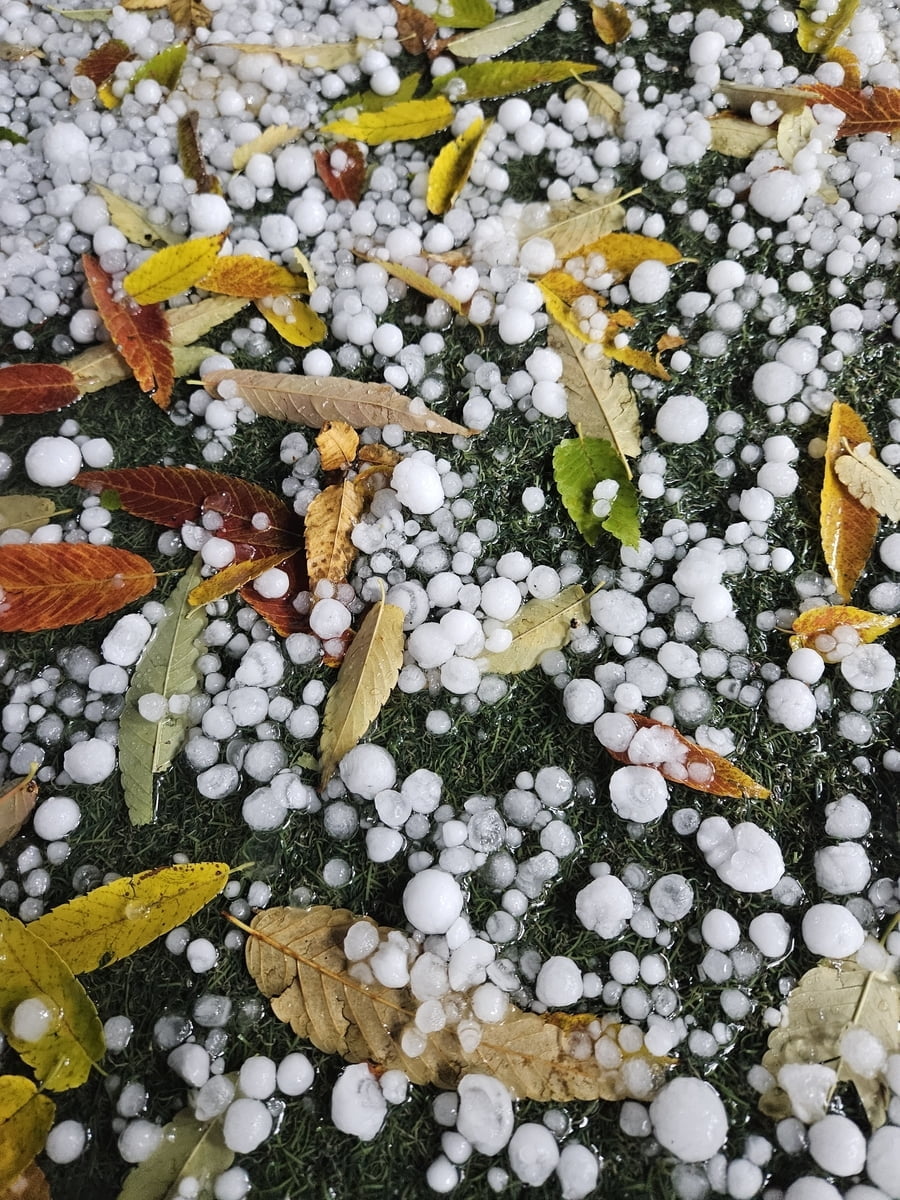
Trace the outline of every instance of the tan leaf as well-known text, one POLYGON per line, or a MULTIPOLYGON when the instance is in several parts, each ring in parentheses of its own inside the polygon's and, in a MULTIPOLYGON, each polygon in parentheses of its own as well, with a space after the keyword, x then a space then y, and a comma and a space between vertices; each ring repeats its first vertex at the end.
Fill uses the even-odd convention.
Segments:
POLYGON ((590 608, 587 594, 581 585, 576 584, 564 589, 553 599, 533 599, 527 602, 512 619, 503 624, 512 635, 512 640, 505 650, 487 654, 482 661, 483 671, 498 674, 511 674, 530 669, 537 665, 545 651, 560 649, 569 642, 573 626, 590 622, 590 608))
MULTIPOLYGON (((0 1200, 52 1200, 49 1185, 45 1175, 35 1161, 31 1161, 5 1191, 0 1183, 0 1200)), ((23 1149, 20 1141, 15 1149, 23 1149)), ((52 1113, 50 1118, 52 1123, 52 1113)))
POLYGON ((836 4, 827 6, 816 0, 800 0, 797 12, 797 40, 802 50, 807 53, 827 53, 832 50, 836 42, 849 26, 859 6, 859 0, 839 0, 836 4))
POLYGON ((357 429, 371 426, 381 428, 389 424, 397 424, 407 431, 469 435, 473 432, 429 410, 422 402, 411 400, 388 385, 329 377, 325 378, 240 370, 224 370, 210 373, 204 379, 204 388, 214 396, 218 385, 224 379, 233 379, 243 400, 260 415, 320 428, 328 421, 343 420, 357 429))
POLYGON ((861 69, 858 57, 848 46, 834 46, 827 52, 827 61, 837 63, 845 73, 841 84, 845 87, 856 90, 861 89, 861 69))
POLYGON ((776 145, 779 153, 789 167, 792 163, 796 154, 807 146, 817 125, 810 108, 806 107, 797 112, 785 114, 778 123, 776 137, 776 145))
POLYGON ((797 111, 810 102, 810 93, 802 88, 783 88, 767 87, 738 83, 722 80, 716 87, 726 98, 731 109, 740 116, 749 114, 753 104, 758 102, 764 104, 774 103, 782 113, 797 111))
POLYGON ((38 785, 34 778, 38 767, 38 763, 32 763, 30 771, 27 775, 0 785, 0 846, 5 845, 17 835, 33 811, 37 801, 38 785))
POLYGON ((50 518, 54 514, 56 507, 53 501, 45 497, 21 494, 0 495, 0 534, 9 529, 22 530, 29 533, 47 524, 50 518))
POLYGON ((585 79, 567 89, 565 96, 567 100, 575 98, 583 100, 591 116, 605 120, 612 130, 616 127, 624 105, 623 97, 610 86, 596 81, 585 79))
POLYGON ((580 247, 592 242, 606 234, 621 229, 625 218, 625 209, 619 202, 619 190, 600 195, 578 188, 572 200, 552 206, 549 223, 545 226, 531 231, 536 235, 547 239, 553 243, 558 258, 564 261, 577 253, 580 247))
POLYGON ((838 456, 834 462, 834 472, 853 497, 868 508, 894 522, 900 520, 900 479, 878 459, 869 443, 862 443, 852 447, 846 446, 848 453, 838 456))
POLYGON ((315 496, 309 506, 305 520, 305 531, 307 563, 310 590, 314 592, 319 582, 328 581, 337 584, 344 582, 350 567, 358 554, 358 550, 351 540, 351 535, 363 512, 364 496, 351 479, 326 488, 315 496))
POLYGON ((357 257, 377 263, 392 276, 399 279, 415 290, 432 299, 441 300, 460 316, 466 317, 468 305, 438 285, 425 274, 405 265, 357 251, 357 257))
MULTIPOLYGON (((825 1064, 836 1072, 837 1082, 853 1083, 872 1127, 877 1128, 884 1124, 891 1093, 882 1071, 871 1077, 858 1073, 841 1053, 841 1041, 847 1030, 860 1029, 874 1035, 889 1055, 900 1051, 900 987, 895 972, 869 972, 852 959, 824 961, 805 974, 788 998, 787 1020, 770 1034, 762 1064, 775 1079, 786 1064, 825 1064)), ((793 1115, 788 1093, 777 1086, 762 1094, 758 1107, 767 1115, 777 1120, 793 1115)))
POLYGON ((343 421, 329 421, 323 425, 315 440, 319 454, 322 471, 348 470, 355 460, 359 444, 359 437, 353 427, 343 421))
POLYGON ((632 23, 627 8, 614 0, 600 4, 593 4, 591 11, 593 26, 602 43, 607 46, 616 44, 624 40, 630 33, 632 23))
POLYGON ((402 456, 396 451, 380 443, 376 442, 362 445, 359 449, 357 455, 357 462, 371 464, 377 469, 389 471, 400 461, 402 456))
POLYGON ((597 348, 588 346, 558 325, 552 324, 548 332, 548 343, 560 355, 563 365, 562 383, 566 390, 568 418, 582 435, 603 438, 610 442, 627 467, 627 458, 640 454, 640 419, 636 400, 623 372, 611 372, 606 356, 597 348))
MULTIPOLYGON (((862 643, 870 643, 900 624, 900 617, 873 613, 854 607, 842 605, 827 605, 803 611, 792 624, 793 635, 790 639, 791 648, 795 650, 804 647, 818 649, 817 640, 821 635, 830 635, 839 627, 850 627, 855 629, 862 643)), ((829 642, 829 649, 833 643, 829 642)))
POLYGON ((361 38, 348 42, 319 43, 306 45, 283 46, 254 43, 216 43, 216 48, 224 48, 236 50, 243 54, 272 54, 287 62, 310 69, 335 70, 342 66, 357 62, 371 46, 371 41, 361 38))
POLYGON ((429 16, 410 5, 391 0, 391 4, 396 15, 397 37, 405 52, 411 55, 419 55, 430 51, 439 40, 437 23, 429 16))
MULTIPOLYGON (((481 1025, 481 1039, 473 1049, 466 1049, 456 1024, 418 1039, 423 1051, 413 1056, 403 1051, 403 1032, 413 1030, 417 1004, 409 989, 362 984, 352 977, 342 947, 348 929, 360 919, 348 910, 317 906, 309 909, 273 908, 260 913, 251 925, 245 953, 248 969, 279 1019, 289 1023, 293 1031, 327 1053, 340 1055, 350 1062, 373 1062, 383 1069, 401 1069, 412 1082, 454 1089, 462 1076, 476 1071, 494 1076, 519 1097, 544 1101, 619 1100, 633 1094, 646 1099, 662 1081, 670 1060, 652 1057, 644 1048, 640 1036, 630 1041, 631 1051, 617 1038, 622 1026, 611 1016, 528 1013, 510 1005, 502 1022, 481 1025), (614 1062, 616 1066, 601 1066, 599 1061, 614 1062)), ((383 939, 392 931, 376 926, 383 939)))
POLYGON ((322 787, 327 783, 345 754, 360 741, 387 701, 396 683, 402 663, 404 643, 403 628, 406 613, 397 606, 380 601, 373 605, 363 621, 345 657, 337 678, 327 697, 319 746, 319 765, 322 787))
POLYGON ((148 248, 158 241, 171 246, 184 241, 183 237, 175 234, 166 228, 150 221, 142 208, 99 184, 93 184, 94 189, 103 199, 107 207, 111 224, 116 228, 130 241, 136 245, 148 248))
POLYGON ((844 601, 848 600, 857 581, 869 559, 878 530, 878 515, 851 494, 840 481, 835 470, 836 460, 845 454, 846 448, 872 442, 865 424, 850 406, 836 401, 831 410, 824 462, 824 474, 820 505, 820 532, 824 556, 835 588, 844 601))
POLYGON ((273 151, 293 141, 301 132, 300 128, 284 124, 269 126, 261 133, 249 141, 244 143, 235 150, 232 157, 232 166, 235 171, 242 171, 253 155, 258 154, 270 155, 273 151))
POLYGON ((171 19, 175 24, 185 26, 193 32, 198 28, 211 28, 212 14, 201 0, 167 0, 167 5, 171 19))
POLYGON ((771 127, 759 125, 748 119, 726 111, 715 115, 709 121, 711 134, 710 150, 727 156, 745 159, 751 158, 760 148, 772 139, 773 133, 771 127))

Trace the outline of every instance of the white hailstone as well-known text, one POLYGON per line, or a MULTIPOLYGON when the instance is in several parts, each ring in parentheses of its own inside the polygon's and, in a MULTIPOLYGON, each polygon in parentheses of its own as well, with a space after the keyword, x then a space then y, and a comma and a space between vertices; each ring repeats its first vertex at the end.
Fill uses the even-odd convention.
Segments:
POLYGON ((711 583, 708 588, 700 592, 691 599, 691 610, 698 619, 705 623, 716 622, 732 616, 735 612, 731 594, 726 586, 720 583, 711 583))
POLYGON ((284 672, 284 661, 278 647, 272 642, 261 641, 252 643, 241 659, 234 676, 238 684, 266 688, 274 686, 281 682, 284 672))
POLYGON ((842 1177, 859 1174, 864 1167, 866 1155, 866 1140, 862 1132, 855 1123, 845 1116, 830 1112, 810 1127, 808 1136, 810 1156, 828 1174, 842 1177))
POLYGON ((214 1200, 243 1200, 251 1190, 251 1183, 248 1173, 241 1167, 234 1166, 224 1171, 216 1177, 213 1187, 213 1194, 214 1200))
POLYGON ((106 662, 122 666, 130 666, 136 663, 152 633, 152 625, 140 614, 132 613, 119 618, 101 643, 101 654, 106 662))
POLYGON ((664 1085, 650 1105, 649 1113, 654 1136, 663 1147, 684 1162, 702 1162, 708 1160, 722 1148, 727 1137, 728 1123, 725 1108, 715 1088, 704 1080, 688 1077, 678 1077, 664 1085))
POLYGON ((594 1192, 599 1175, 600 1164, 595 1153, 581 1143, 569 1142, 562 1148, 556 1170, 562 1200, 583 1200, 594 1192))
POLYGON ((582 973, 576 963, 568 957, 557 955, 550 958, 543 963, 535 982, 535 995, 540 1002, 552 1008, 566 1007, 576 1003, 581 999, 583 992, 582 973))
POLYGON ((647 259, 637 265, 628 279, 628 287, 633 300, 640 304, 654 304, 661 300, 669 289, 671 278, 668 267, 661 260, 647 259))
POLYGON ((659 919, 668 923, 682 919, 693 908, 694 890, 686 878, 679 874, 668 874, 659 878, 651 887, 648 898, 651 909, 659 919))
POLYGON ((816 851, 814 858, 816 881, 822 889, 834 895, 849 895, 861 893, 871 878, 871 865, 865 850, 862 846, 855 842, 850 841, 834 846, 823 847, 816 851))
POLYGON ((749 938, 766 958, 779 958, 786 954, 791 942, 791 927, 784 917, 777 913, 762 913, 752 919, 748 928, 749 938))
POLYGON ((785 404, 801 391, 803 384, 801 376, 786 364, 776 360, 762 364, 754 373, 752 387, 755 397, 767 406, 785 404))
POLYGON ((276 1073, 277 1088, 282 1094, 290 1096, 297 1096, 306 1092, 312 1084, 315 1076, 315 1072, 311 1062, 305 1054, 298 1052, 292 1052, 285 1056, 278 1065, 276 1073))
POLYGON ((900 1173, 897 1169, 897 1165, 900 1160, 900 1127, 893 1125, 884 1125, 873 1132, 869 1139, 866 1160, 866 1172, 871 1182, 893 1200, 900 1198, 900 1173))
POLYGON ((63 766, 70 777, 75 783, 86 784, 96 784, 108 778, 115 768, 116 752, 113 744, 98 738, 89 738, 75 744, 66 751, 63 757, 63 766))
POLYGON ((265 1055, 255 1055, 245 1060, 240 1069, 239 1076, 239 1089, 244 1096, 259 1100, 266 1100, 274 1093, 276 1086, 276 1063, 265 1055))
POLYGON ((807 684, 798 679, 785 678, 777 680, 768 687, 766 693, 766 705, 769 718, 776 724, 795 732, 809 728, 816 722, 817 710, 815 697, 807 684))
POLYGON ((694 395, 676 395, 668 398, 659 408, 656 415, 656 432, 663 441, 674 444, 689 444, 697 441, 706 432, 709 422, 709 414, 706 404, 694 395))
POLYGON ((713 909, 705 914, 701 923, 701 934, 707 945, 714 949, 725 952, 734 948, 740 940, 740 928, 738 923, 730 913, 720 909, 713 909))
POLYGON ((396 765, 392 755, 385 749, 373 743, 364 743, 355 747, 343 756, 339 766, 340 777, 349 791, 353 794, 369 800, 373 799, 378 792, 393 787, 396 781, 396 765))
POLYGON ((440 668, 440 678, 441 686, 446 690, 456 695, 467 695, 473 693, 477 690, 481 677, 480 669, 474 660, 455 655, 440 668))
POLYGON ((57 841, 66 837, 80 825, 81 813, 79 805, 69 797, 61 796, 51 796, 44 800, 35 811, 33 822, 34 832, 46 841, 57 841))
POLYGON ((574 724, 591 724, 602 714, 605 706, 605 698, 601 687, 593 679, 572 679, 566 686, 563 692, 563 705, 568 720, 574 724))
POLYGON ((839 1044, 840 1055, 850 1071, 863 1078, 872 1079, 884 1073, 887 1063, 886 1044, 877 1036, 865 1028, 851 1025, 842 1033, 839 1044))
POLYGON ((900 533, 891 533, 884 540, 879 548, 879 555, 883 564, 888 570, 895 571, 900 571, 900 533))
POLYGON ((583 925, 605 939, 618 937, 634 913, 634 901, 631 893, 622 881, 613 875, 604 875, 593 880, 577 893, 575 901, 576 916, 583 925))
POLYGON ((850 686, 860 691, 873 693, 890 687, 895 677, 896 660, 884 647, 876 643, 860 645, 840 660, 839 670, 850 686))
POLYGON ((791 1183, 784 1194, 784 1200, 841 1200, 841 1194, 835 1186, 818 1177, 806 1176, 791 1183))
POLYGON ((590 604, 592 619, 599 628, 608 634, 629 636, 638 633, 645 627, 647 620, 647 610, 642 600, 637 596, 622 589, 614 588, 597 592, 591 597, 590 604))
POLYGON ((829 837, 840 838, 857 838, 865 836, 869 831, 871 823, 871 813, 868 807, 856 797, 850 794, 846 794, 837 800, 826 805, 825 809, 826 817, 825 832, 829 837))
POLYGON ((856 917, 844 906, 830 903, 820 903, 812 906, 804 915, 801 926, 802 937, 808 950, 817 957, 848 958, 859 950, 865 939, 865 932, 856 917))
POLYGON ((271 1135, 273 1124, 272 1114, 261 1100, 247 1097, 242 1097, 232 1101, 225 1113, 222 1131, 223 1140, 228 1148, 237 1153, 252 1153, 271 1135))
POLYGON ((360 1063, 345 1068, 336 1081, 331 1098, 331 1119, 335 1126, 342 1132, 354 1135, 362 1141, 372 1141, 383 1125, 387 1112, 387 1102, 375 1076, 367 1063, 360 1063))
POLYGON ((530 238, 522 245, 519 255, 520 265, 532 275, 542 275, 552 269, 556 259, 556 251, 552 242, 545 238, 539 236, 530 238))
POLYGON ((556 1139, 545 1125, 532 1122, 524 1122, 514 1132, 508 1146, 508 1153, 511 1170, 518 1179, 529 1186, 537 1187, 545 1183, 559 1162, 560 1152, 556 1139))
POLYGON ((351 614, 344 604, 334 598, 324 598, 317 601, 311 611, 309 620, 311 631, 324 641, 338 637, 349 628, 352 620, 351 614))
POLYGON ((202 1046, 195 1042, 187 1042, 174 1048, 167 1057, 167 1065, 186 1083, 193 1088, 201 1088, 210 1077, 210 1059, 209 1052, 202 1046))
POLYGON ((478 1073, 471 1073, 463 1077, 457 1086, 459 1100, 456 1118, 456 1130, 469 1141, 477 1152, 490 1156, 497 1154, 506 1147, 512 1133, 514 1120, 511 1095, 504 1084, 492 1076, 478 1073))
POLYGON ((82 456, 78 445, 69 438, 45 436, 37 439, 30 446, 25 457, 25 470, 28 477, 32 482, 42 486, 55 487, 70 483, 82 468, 82 456))
POLYGON ((462 890, 454 877, 447 872, 437 868, 428 868, 413 876, 404 889, 402 899, 404 912, 408 921, 415 929, 427 934, 445 934, 461 914, 464 902, 462 890))
POLYGON ((10 1021, 10 1033, 16 1038, 24 1042, 36 1042, 55 1026, 58 1022, 60 1014, 56 1006, 45 997, 33 996, 20 1001, 13 1011, 10 1021))
POLYGON ((391 479, 391 486, 397 494, 400 502, 412 512, 421 515, 429 515, 437 511, 444 502, 445 497, 440 475, 432 463, 416 454, 402 460, 394 467, 391 479))
POLYGON ((719 31, 709 29, 698 34, 692 39, 689 49, 689 57, 692 64, 696 66, 710 66, 718 63, 724 51, 726 43, 724 36, 719 31))
POLYGON ((784 860, 779 846, 769 834, 753 823, 743 822, 731 828, 724 817, 710 817, 701 822, 696 835, 697 844, 708 865, 712 867, 723 882, 738 891, 748 893, 767 891, 774 887, 784 874, 784 860))
POLYGON ((774 495, 762 487, 752 487, 741 492, 739 499, 739 513, 749 521, 767 522, 772 517, 775 506, 774 495))
POLYGON ((825 668, 825 662, 819 653, 810 647, 801 647, 791 653, 786 664, 786 668, 788 675, 808 685, 816 683, 821 677, 825 668))
POLYGON ((811 1124, 824 1116, 831 1093, 837 1082, 836 1072, 831 1068, 815 1063, 789 1063, 780 1068, 777 1075, 777 1084, 787 1093, 794 1116, 806 1124, 811 1124))
POLYGON ((668 786, 663 775, 653 767, 634 765, 625 765, 614 771, 609 782, 609 792, 612 806, 617 815, 623 819, 644 824, 658 819, 666 810, 668 803, 668 786))
POLYGON ((802 208, 806 195, 806 188, 802 180, 790 171, 777 167, 754 180, 749 193, 749 204, 763 218, 776 222, 785 222, 802 208))
POLYGON ((202 192, 190 196, 188 200, 188 217, 193 233, 201 235, 215 234, 227 229, 232 223, 232 215, 229 205, 223 197, 211 192, 202 192))
POLYGON ((522 596, 516 583, 511 580, 499 576, 485 582, 481 589, 481 607, 486 616, 502 621, 506 621, 512 618, 522 605, 522 596))
POLYGON ((44 1148, 44 1152, 51 1161, 59 1165, 66 1165, 76 1160, 82 1154, 87 1143, 87 1138, 84 1124, 71 1118, 60 1122, 54 1126, 48 1134, 44 1148))
POLYGON ((143 1162, 158 1148, 162 1141, 163 1133, 162 1127, 144 1119, 129 1121, 118 1137, 118 1149, 121 1157, 126 1163, 135 1164, 143 1162))

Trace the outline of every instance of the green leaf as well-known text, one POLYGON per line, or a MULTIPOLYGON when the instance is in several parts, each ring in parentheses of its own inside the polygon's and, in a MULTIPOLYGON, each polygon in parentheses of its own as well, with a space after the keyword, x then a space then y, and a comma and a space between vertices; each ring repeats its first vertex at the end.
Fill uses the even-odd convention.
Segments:
POLYGON ((190 591, 202 581, 196 560, 185 573, 166 604, 166 614, 158 624, 153 638, 144 651, 134 671, 120 722, 119 755, 122 784, 131 821, 136 825, 149 823, 154 817, 154 776, 168 767, 184 740, 188 722, 187 713, 167 714, 158 722, 145 721, 137 708, 142 695, 157 693, 167 697, 195 693, 197 685, 196 661, 201 651, 196 641, 206 625, 205 609, 191 607, 187 598, 190 591))
POLYGON ((366 113, 382 112, 386 108, 394 104, 411 100, 415 93, 421 79, 421 72, 413 72, 402 79, 396 92, 390 96, 379 95, 370 90, 362 93, 358 93, 350 97, 340 101, 336 107, 340 109, 353 108, 366 113))
POLYGON ((108 19, 112 12, 112 8, 76 9, 65 9, 49 6, 49 10, 61 16, 74 21, 78 21, 87 22, 95 20, 104 20, 108 19))
POLYGON ((554 478, 565 508, 588 544, 594 547, 603 529, 625 545, 635 547, 639 544, 638 495, 628 476, 626 467, 609 441, 593 437, 563 440, 553 452, 554 478), (603 520, 593 513, 593 492, 596 484, 604 480, 613 480, 620 486, 608 516, 603 520))
POLYGON ((553 599, 533 599, 526 603, 514 617, 503 625, 514 635, 508 649, 487 655, 484 662, 484 671, 499 674, 513 674, 529 669, 537 664, 545 651, 560 649, 569 642, 574 622, 588 622, 590 618, 589 598, 581 585, 576 584, 564 589, 553 599))
POLYGON ((445 25, 455 28, 464 28, 479 29, 491 23, 496 15, 488 0, 444 0, 433 15, 436 21, 441 25, 445 25))
POLYGON ((22 494, 0 495, 0 533, 10 529, 24 530, 29 533, 47 524, 56 509, 55 503, 50 499, 34 495, 22 494))
POLYGON ((564 60, 548 62, 533 61, 514 62, 504 61, 478 63, 449 72, 434 79, 428 99, 445 94, 452 100, 459 103, 506 96, 529 90, 547 83, 553 83, 572 78, 597 69, 594 64, 564 60))
POLYGON ((0 141, 6 141, 15 144, 25 144, 27 140, 26 138, 5 127, 0 127, 0 141))
POLYGON ((562 0, 543 0, 543 2, 519 12, 515 12, 471 33, 464 34, 452 39, 448 47, 454 56, 469 58, 493 58, 505 53, 540 30, 562 7, 562 0))
POLYGON ((827 54, 835 45, 840 36, 848 27, 858 8, 859 0, 841 0, 836 9, 823 21, 813 21, 810 15, 821 11, 820 0, 800 0, 797 15, 798 22, 797 39, 802 50, 808 53, 827 54))
POLYGON ((224 1143, 222 1132, 224 1115, 207 1122, 198 1121, 189 1107, 180 1111, 163 1129, 163 1137, 158 1149, 129 1173, 117 1200, 171 1200, 183 1194, 180 1188, 181 1181, 192 1178, 200 1188, 189 1193, 198 1200, 212 1200, 215 1179, 230 1167, 235 1155, 224 1143))
POLYGON ((141 80, 149 78, 170 90, 174 89, 178 82, 187 54, 187 43, 179 43, 161 51, 150 59, 134 73, 129 83, 129 91, 133 91, 135 87, 141 80))

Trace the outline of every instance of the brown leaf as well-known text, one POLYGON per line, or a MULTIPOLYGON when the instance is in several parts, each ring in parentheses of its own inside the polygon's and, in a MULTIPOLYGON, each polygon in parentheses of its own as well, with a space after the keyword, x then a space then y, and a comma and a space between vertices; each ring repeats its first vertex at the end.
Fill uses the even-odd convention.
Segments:
POLYGON ((0 846, 5 845, 17 835, 33 811, 37 801, 38 785, 34 778, 38 764, 33 763, 29 774, 0 786, 0 846))
POLYGON ((327 149, 318 150, 315 154, 316 171, 331 196, 337 201, 348 200, 355 204, 359 201, 365 181, 366 173, 366 158, 361 146, 356 141, 341 141, 327 149))
POLYGON ((846 115, 836 135, 840 138, 859 136, 874 132, 892 133, 900 128, 900 88, 878 86, 862 91, 846 86, 834 86, 818 83, 805 88, 808 104, 821 103, 831 105, 846 115))
POLYGON ((309 632, 309 613, 301 613, 292 602, 298 594, 308 592, 309 586, 305 568, 305 557, 301 552, 296 552, 280 564, 279 569, 285 571, 289 579, 288 588, 282 597, 268 598, 261 596, 250 582, 240 588, 240 598, 261 616, 282 638, 298 632, 309 632))
MULTIPOLYGON (((185 176, 195 182, 199 193, 222 195, 222 187, 217 177, 208 170, 199 142, 197 131, 199 115, 195 109, 178 118, 176 129, 179 161, 185 176)), ((183 0, 185 8, 189 10, 193 7, 192 0, 183 0)), ((170 1, 170 13, 173 8, 170 1)), ((173 20, 179 21, 173 14, 173 20)))
POLYGON ((21 363, 0 368, 0 415, 19 414, 29 414, 55 411, 67 406, 77 399, 80 393, 75 376, 69 367, 52 364, 36 363, 21 363))
POLYGON ((844 601, 848 600, 857 581, 868 561, 876 538, 879 521, 878 515, 852 496, 837 477, 834 467, 837 458, 845 453, 845 443, 852 447, 872 440, 864 423, 851 407, 836 401, 831 410, 824 462, 824 472, 820 508, 820 532, 824 556, 835 588, 844 601))
POLYGON ((150 395, 159 407, 165 409, 170 405, 174 383, 174 367, 169 326, 160 305, 142 306, 126 299, 118 302, 112 295, 112 278, 92 255, 84 254, 81 260, 91 295, 114 344, 132 371, 141 389, 150 395))
MULTIPOLYGON (((614 1018, 550 1013, 540 1015, 509 1006, 505 1019, 495 1024, 482 1024, 480 1041, 474 1049, 464 1049, 456 1024, 422 1038, 424 1049, 414 1056, 403 1051, 403 1032, 415 1030, 416 1001, 409 989, 361 984, 349 974, 343 945, 348 929, 361 919, 345 909, 317 906, 309 909, 273 908, 260 913, 252 923, 245 953, 248 968, 263 994, 270 998, 274 1015, 326 1053, 339 1054, 350 1062, 373 1062, 383 1069, 401 1069, 412 1082, 453 1089, 463 1075, 475 1071, 492 1074, 518 1097, 558 1102, 593 1099, 619 1100, 633 1094, 646 1099, 662 1081, 669 1060, 651 1057, 637 1038, 639 1049, 628 1052, 618 1040, 619 1024, 614 1018), (593 1048, 602 1041, 600 1057, 617 1065, 602 1067, 593 1048), (639 1061, 645 1070, 634 1070, 639 1061)), ((392 931, 375 926, 383 939, 392 931)))
POLYGON ((439 40, 438 25, 431 17, 410 5, 391 0, 392 6, 396 14, 397 36, 404 50, 412 56, 428 53, 434 48, 439 40))
POLYGON ((4 1189, 0 1191, 0 1200, 51 1200, 50 1187, 45 1175, 35 1161, 32 1161, 18 1177, 4 1189))
POLYGON ((358 463, 366 463, 383 470, 390 471, 400 461, 402 456, 396 451, 378 442, 363 445, 358 449, 357 458, 358 463))
POLYGON ((211 28, 212 12, 199 0, 165 0, 172 20, 177 25, 187 27, 191 32, 195 32, 197 28, 211 28))
POLYGON ((857 608, 843 605, 827 605, 803 611, 792 624, 793 635, 790 639, 791 648, 795 650, 804 647, 819 649, 817 639, 823 635, 830 635, 839 627, 853 627, 863 643, 870 643, 900 624, 900 617, 878 614, 857 608))
POLYGON ((359 441, 358 433, 344 421, 325 422, 316 438, 316 443, 323 471, 346 470, 350 468, 356 457, 359 441))
POLYGON ((78 63, 74 71, 75 75, 87 76, 98 88, 112 78, 118 65, 135 57, 128 45, 119 39, 112 38, 94 49, 78 63))
POLYGON ((591 13, 593 26, 603 45, 614 45, 624 40, 630 34, 632 22, 627 9, 615 0, 610 0, 606 3, 592 5, 591 13))
POLYGON ((351 534, 363 511, 364 496, 351 479, 326 488, 313 498, 306 513, 305 528, 307 563, 310 590, 314 592, 319 582, 328 581, 337 584, 345 581, 350 567, 358 554, 357 548, 351 540, 351 534))
POLYGON ((114 612, 150 591, 155 585, 156 577, 151 564, 136 554, 114 547, 88 544, 88 543, 0 545, 0 587, 4 592, 0 604, 0 632, 31 632, 76 624, 114 612))

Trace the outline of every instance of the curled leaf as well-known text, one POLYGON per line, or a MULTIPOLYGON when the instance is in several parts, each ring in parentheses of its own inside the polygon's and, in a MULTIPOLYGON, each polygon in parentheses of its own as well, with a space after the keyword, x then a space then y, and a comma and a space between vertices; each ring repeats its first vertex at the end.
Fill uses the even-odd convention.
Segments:
POLYGON ((507 649, 486 655, 482 663, 484 672, 499 674, 517 673, 535 667, 546 651, 559 649, 569 643, 573 626, 590 621, 589 599, 582 586, 575 584, 564 589, 553 599, 533 599, 527 602, 512 619, 503 625, 513 636, 507 649))
POLYGON ((295 597, 309 590, 305 567, 305 555, 295 552, 277 567, 289 577, 284 595, 277 597, 264 596, 256 590, 252 581, 245 584, 240 588, 241 599, 252 608, 283 638, 293 633, 310 631, 308 615, 299 611, 293 603, 295 597))
POLYGON ((488 127, 483 117, 476 117, 458 138, 446 144, 438 154, 428 174, 426 201, 429 211, 436 215, 443 215, 452 207, 467 181, 488 127))
POLYGON ((859 0, 839 0, 836 6, 826 7, 817 0, 799 0, 797 12, 797 39, 801 49, 807 53, 827 54, 831 50, 850 24, 858 8, 859 0))
POLYGON ((817 648, 817 639, 821 634, 830 635, 837 627, 846 626, 854 628, 862 642, 869 643, 900 624, 900 617, 878 614, 850 606, 835 605, 818 607, 802 612, 792 624, 793 636, 789 639, 792 650, 806 647, 817 648))
MULTIPOLYGON (((196 183, 198 193, 222 195, 222 187, 217 177, 209 171, 199 142, 198 133, 199 114, 195 109, 178 118, 176 132, 179 161, 185 176, 196 183)), ((185 9, 190 10, 193 0, 177 0, 184 4, 185 9)), ((173 20, 179 21, 173 14, 173 20)))
POLYGON ((835 401, 831 409, 824 461, 824 472, 820 509, 820 533, 825 560, 836 590, 844 600, 848 600, 856 583, 869 560, 878 529, 878 515, 851 494, 841 482, 835 470, 836 459, 845 454, 847 445, 854 446, 871 441, 864 422, 848 405, 835 401))
POLYGON ((262 154, 269 155, 275 150, 294 140, 301 132, 300 128, 284 124, 267 126, 261 133, 251 140, 240 145, 234 152, 232 159, 232 166, 235 171, 242 171, 254 154, 262 154))
POLYGON ((279 566, 296 551, 289 548, 283 548, 271 554, 261 557, 246 558, 232 563, 220 569, 207 578, 195 583, 187 598, 190 606, 204 606, 236 591, 255 580, 272 568, 279 566))
POLYGON ((602 43, 607 46, 614 45, 624 40, 629 34, 631 30, 631 19, 626 7, 615 0, 607 0, 606 3, 592 4, 591 11, 593 26, 602 43))

